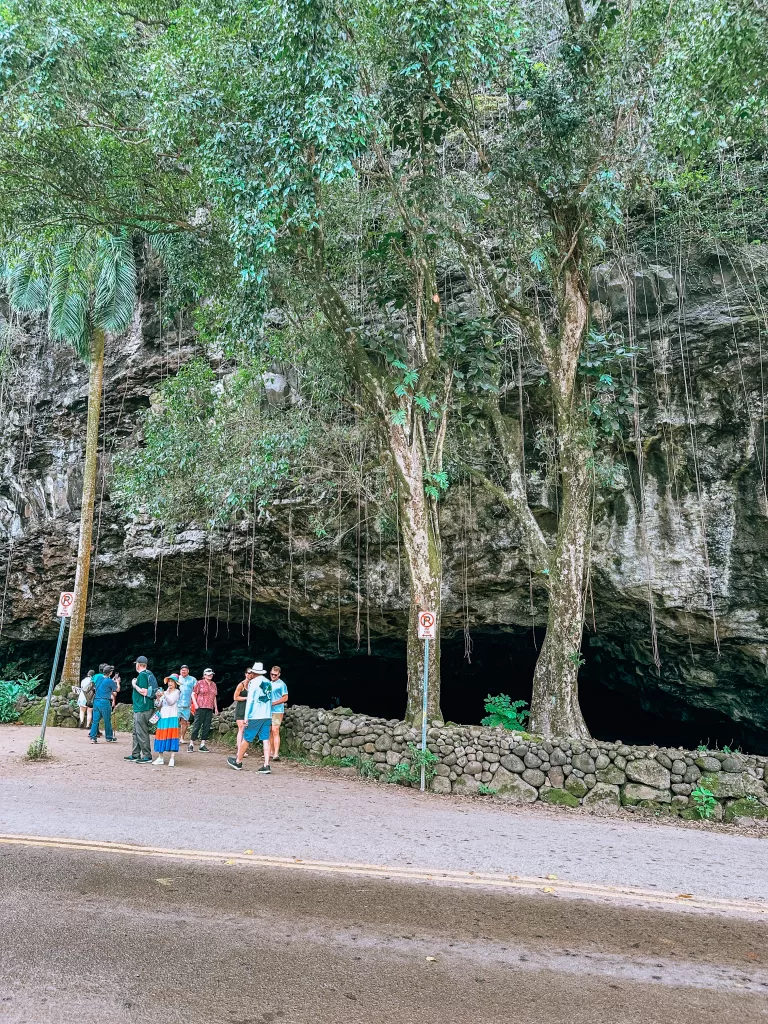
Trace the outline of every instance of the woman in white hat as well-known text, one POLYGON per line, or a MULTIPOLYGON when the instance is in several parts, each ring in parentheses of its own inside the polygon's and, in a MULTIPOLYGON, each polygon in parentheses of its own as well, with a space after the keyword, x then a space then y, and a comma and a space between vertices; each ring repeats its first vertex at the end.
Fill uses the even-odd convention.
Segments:
POLYGON ((247 698, 248 686, 255 675, 254 668, 249 666, 245 671, 245 677, 237 686, 233 696, 235 712, 235 719, 237 723, 237 749, 239 749, 242 739, 245 726, 245 714, 247 698))

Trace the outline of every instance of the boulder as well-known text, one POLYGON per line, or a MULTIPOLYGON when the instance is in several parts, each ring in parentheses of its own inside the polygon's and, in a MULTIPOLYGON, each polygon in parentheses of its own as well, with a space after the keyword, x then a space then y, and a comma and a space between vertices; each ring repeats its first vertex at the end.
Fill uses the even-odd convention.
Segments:
POLYGON ((540 769, 532 768, 524 771, 521 776, 524 781, 537 788, 541 787, 544 783, 546 779, 545 774, 540 769))
POLYGON ((618 808, 621 802, 619 786, 602 782, 597 782, 593 789, 585 795, 582 802, 584 807, 589 807, 595 809, 611 809, 618 808))
POLYGON ((710 790, 715 797, 720 799, 727 798, 738 799, 745 796, 744 782, 741 775, 727 772, 719 772, 715 774, 704 775, 698 782, 701 787, 710 790))
POLYGON ((628 762, 625 770, 628 779, 635 783, 661 790, 669 789, 671 782, 670 771, 655 760, 637 760, 628 762))
POLYGON ((116 731, 123 732, 133 732, 133 710, 131 706, 127 704, 117 704, 113 713, 112 718, 113 727, 116 731))
POLYGON ((538 797, 538 790, 526 782, 518 775, 499 768, 494 775, 493 784, 497 797, 511 803, 525 804, 534 802, 538 797))
POLYGON ((559 788, 551 788, 543 791, 540 795, 542 801, 549 804, 572 807, 579 807, 579 800, 565 789, 559 788))
POLYGON ((744 786, 745 796, 755 796, 761 803, 768 804, 768 795, 765 783, 751 775, 747 772, 743 772, 741 776, 744 786))
POLYGON ((573 767, 586 774, 595 772, 596 766, 594 759, 587 753, 578 753, 573 756, 571 762, 573 767))
POLYGON ((610 766, 602 770, 597 770, 596 774, 597 782, 611 786, 622 786, 626 781, 626 774, 618 768, 613 763, 610 766))
POLYGON ((703 756, 696 758, 695 763, 702 772, 707 773, 718 772, 722 770, 721 762, 716 758, 712 756, 703 756))
POLYGON ((451 784, 448 778, 438 775, 432 779, 430 786, 431 791, 436 793, 447 794, 451 792, 451 784))
POLYGON ((664 790, 641 784, 630 782, 623 787, 621 798, 623 804, 631 806, 635 805, 652 804, 667 804, 671 802, 671 793, 669 789, 664 790))
POLYGON ((584 780, 572 774, 568 776, 565 782, 565 789, 575 797, 579 799, 585 796, 588 791, 588 788, 584 780))
POLYGON ((472 776, 460 776, 453 784, 453 792, 457 794, 474 795, 478 793, 480 784, 478 780, 472 776))
POLYGON ((768 807, 764 806, 758 800, 745 797, 740 799, 734 800, 727 802, 724 813, 724 821, 731 822, 738 818, 755 820, 753 819, 763 820, 768 819, 768 807))
POLYGON ((45 702, 44 700, 27 707, 21 714, 19 719, 24 725, 31 726, 41 726, 44 712, 45 702))
POLYGON ((526 766, 522 759, 514 753, 510 753, 500 758, 500 765, 509 772, 516 773, 521 773, 525 770, 526 766))

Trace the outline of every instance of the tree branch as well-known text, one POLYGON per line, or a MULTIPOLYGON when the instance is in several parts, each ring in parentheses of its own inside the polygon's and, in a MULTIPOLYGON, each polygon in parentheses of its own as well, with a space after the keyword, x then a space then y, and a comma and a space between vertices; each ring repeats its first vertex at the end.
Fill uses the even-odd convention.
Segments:
POLYGON ((527 491, 522 468, 521 450, 522 446, 522 435, 520 426, 516 421, 505 418, 501 411, 498 399, 487 399, 481 406, 492 424, 499 443, 508 473, 508 482, 505 494, 505 503, 514 511, 516 520, 526 536, 531 553, 538 569, 549 567, 550 552, 544 535, 528 504, 527 491))

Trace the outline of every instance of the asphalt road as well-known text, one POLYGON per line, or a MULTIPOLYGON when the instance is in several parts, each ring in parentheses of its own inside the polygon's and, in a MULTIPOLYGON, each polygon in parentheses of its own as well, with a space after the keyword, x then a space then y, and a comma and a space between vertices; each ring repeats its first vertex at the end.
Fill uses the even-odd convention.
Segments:
POLYGON ((211 1021, 215 1024, 497 1024, 708 1024, 730 1019, 743 1024, 768 1021, 768 930, 762 920, 626 907, 516 893, 496 893, 451 886, 305 873, 244 866, 20 846, 0 846, 0 1019, 5 1024, 66 1024, 211 1021))

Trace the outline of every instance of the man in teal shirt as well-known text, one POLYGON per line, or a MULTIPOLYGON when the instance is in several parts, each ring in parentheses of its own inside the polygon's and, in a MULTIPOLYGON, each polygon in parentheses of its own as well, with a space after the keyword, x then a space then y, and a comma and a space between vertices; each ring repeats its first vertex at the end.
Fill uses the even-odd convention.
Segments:
POLYGON ((132 699, 134 716, 133 735, 133 753, 124 759, 141 763, 151 763, 152 759, 151 754, 149 728, 151 717, 154 711, 154 697, 157 690, 157 681, 153 674, 149 671, 146 657, 140 655, 135 662, 137 676, 132 682, 133 695, 132 699))

